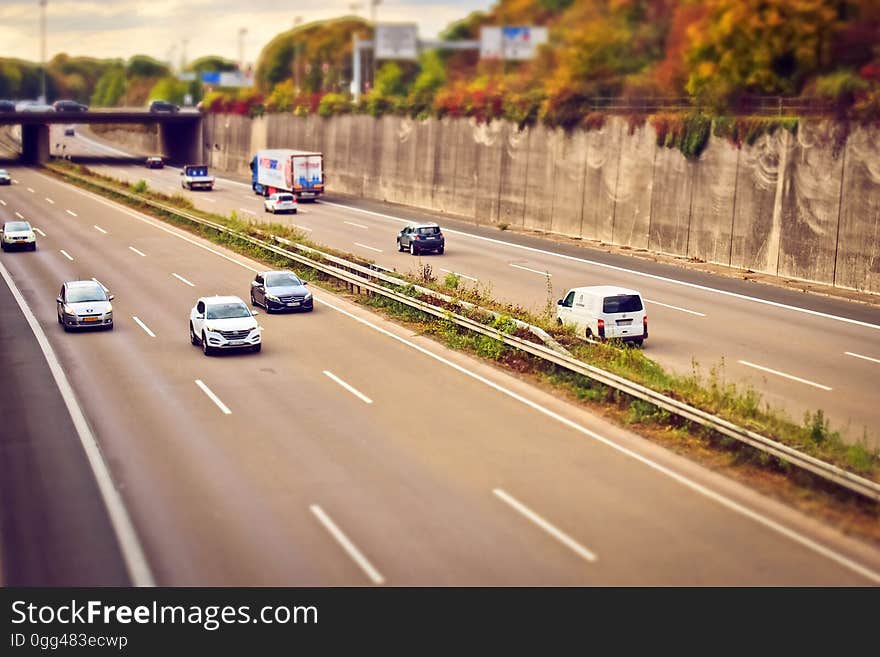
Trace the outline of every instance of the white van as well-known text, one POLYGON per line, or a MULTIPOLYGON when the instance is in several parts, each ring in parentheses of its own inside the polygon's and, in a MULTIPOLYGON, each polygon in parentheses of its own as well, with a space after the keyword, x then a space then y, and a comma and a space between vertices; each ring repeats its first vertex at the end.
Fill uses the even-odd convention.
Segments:
POLYGON ((576 327, 578 334, 587 338, 600 339, 617 339, 634 342, 640 345, 648 336, 647 313, 642 299, 638 291, 612 286, 594 286, 569 289, 565 297, 557 302, 557 322, 561 325, 572 325, 576 327))

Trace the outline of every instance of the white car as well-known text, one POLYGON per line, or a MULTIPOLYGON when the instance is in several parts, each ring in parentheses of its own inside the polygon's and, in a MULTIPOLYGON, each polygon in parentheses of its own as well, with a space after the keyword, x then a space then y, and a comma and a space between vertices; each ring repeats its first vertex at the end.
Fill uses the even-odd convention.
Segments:
POLYGON ((638 291, 612 286, 594 286, 569 289, 565 297, 557 302, 557 321, 559 325, 570 325, 575 327, 579 335, 588 339, 616 339, 641 345, 648 337, 648 319, 643 300, 638 291))
POLYGON ((0 245, 3 251, 19 248, 35 251, 37 247, 35 234, 30 224, 25 221, 7 221, 0 230, 0 245))
POLYGON ((220 350, 248 349, 258 353, 261 349, 261 337, 262 329, 255 318, 258 312, 249 308, 239 297, 233 296, 200 297, 190 313, 189 329, 191 344, 201 347, 206 356, 220 350))
POLYGON ((0 185, 10 185, 12 181, 11 177, 7 170, 4 169, 0 169, 0 185))
POLYGON ((26 100, 16 103, 16 112, 56 112, 55 108, 51 105, 35 100, 26 100))
POLYGON ((297 214, 297 201, 295 196, 291 193, 274 193, 269 198, 264 201, 264 208, 265 212, 270 212, 274 214, 282 212, 288 212, 293 214, 297 214))

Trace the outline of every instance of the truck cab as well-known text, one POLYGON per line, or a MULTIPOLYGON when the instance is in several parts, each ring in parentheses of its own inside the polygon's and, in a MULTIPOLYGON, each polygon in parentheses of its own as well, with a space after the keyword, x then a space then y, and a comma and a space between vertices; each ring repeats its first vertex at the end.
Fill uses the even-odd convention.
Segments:
POLYGON ((207 165, 198 165, 186 164, 181 171, 181 187, 192 190, 195 189, 213 189, 215 178, 209 174, 207 165))

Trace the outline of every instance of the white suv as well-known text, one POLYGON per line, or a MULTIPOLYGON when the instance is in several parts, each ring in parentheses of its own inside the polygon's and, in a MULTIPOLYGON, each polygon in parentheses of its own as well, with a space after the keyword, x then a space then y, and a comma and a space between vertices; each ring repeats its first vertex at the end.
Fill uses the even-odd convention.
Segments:
POLYGON ((258 312, 249 308, 239 297, 230 296, 201 297, 191 311, 189 326, 190 340, 193 345, 201 346, 204 354, 209 356, 216 350, 239 349, 249 349, 258 353, 261 348, 261 336, 262 330, 255 318, 258 312))
POLYGON ((30 224, 25 221, 7 221, 0 229, 0 245, 3 251, 19 248, 35 251, 37 247, 35 234, 30 224))
POLYGON ((274 214, 282 212, 289 212, 297 215, 297 201, 295 196, 291 193, 274 193, 269 198, 264 201, 264 208, 265 212, 270 212, 274 214))

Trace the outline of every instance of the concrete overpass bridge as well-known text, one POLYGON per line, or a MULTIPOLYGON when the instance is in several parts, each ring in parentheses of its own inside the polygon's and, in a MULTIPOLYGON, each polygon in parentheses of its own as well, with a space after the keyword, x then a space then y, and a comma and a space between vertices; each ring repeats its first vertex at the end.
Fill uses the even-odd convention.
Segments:
POLYGON ((203 137, 202 116, 198 111, 184 111, 177 113, 154 113, 144 110, 99 109, 82 112, 18 112, 0 113, 0 127, 21 125, 22 159, 26 164, 42 164, 50 159, 50 142, 49 125, 54 124, 158 124, 160 140, 163 155, 174 163, 201 162, 203 137))

